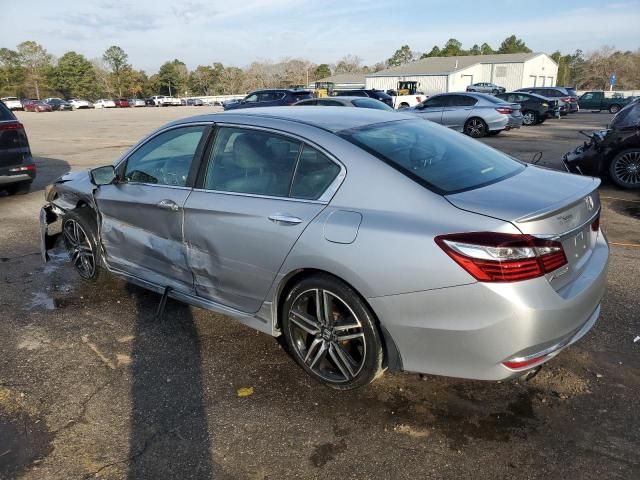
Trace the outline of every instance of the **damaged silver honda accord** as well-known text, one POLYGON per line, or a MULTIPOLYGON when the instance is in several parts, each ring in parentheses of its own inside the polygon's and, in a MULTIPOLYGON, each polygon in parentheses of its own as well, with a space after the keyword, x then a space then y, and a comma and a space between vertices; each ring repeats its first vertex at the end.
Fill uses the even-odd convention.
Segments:
POLYGON ((57 239, 51 224, 55 222, 79 276, 94 280, 101 269, 171 298, 228 315, 271 336, 283 336, 294 359, 314 378, 337 389, 350 389, 369 383, 387 368, 486 380, 508 379, 531 372, 579 339, 596 323, 605 286, 609 249, 600 226, 599 180, 526 165, 463 135, 412 116, 376 110, 304 107, 255 109, 200 116, 169 123, 142 140, 113 165, 65 175, 47 189, 47 202, 41 213, 43 257, 57 239))

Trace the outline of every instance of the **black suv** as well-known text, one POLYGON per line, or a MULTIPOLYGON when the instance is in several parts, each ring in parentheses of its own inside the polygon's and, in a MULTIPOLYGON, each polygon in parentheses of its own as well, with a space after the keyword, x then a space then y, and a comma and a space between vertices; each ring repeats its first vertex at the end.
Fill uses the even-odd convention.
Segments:
POLYGON ((567 87, 529 87, 527 88, 522 88, 515 91, 520 92, 525 92, 534 93, 549 98, 553 98, 559 100, 559 104, 561 108, 561 114, 574 113, 579 111, 577 93, 573 88, 567 87))
POLYGON ((230 102, 223 105, 224 110, 230 110, 246 108, 277 106, 288 106, 302 100, 308 99, 313 97, 311 92, 306 90, 286 89, 266 89, 252 92, 243 99, 237 102, 230 102))
POLYGON ((9 194, 24 193, 28 192, 36 174, 36 167, 32 157, 26 133, 23 126, 6 106, 0 101, 0 189, 5 189, 9 194))
POLYGON ((359 89, 355 90, 351 90, 339 91, 335 93, 335 96, 353 96, 368 97, 376 99, 381 101, 389 106, 393 109, 393 98, 382 90, 370 89, 359 89))
POLYGON ((544 97, 533 93, 523 92, 512 92, 508 93, 502 93, 495 96, 509 103, 516 103, 520 105, 523 118, 523 124, 527 126, 543 123, 548 118, 553 117, 557 117, 561 114, 557 100, 544 97))

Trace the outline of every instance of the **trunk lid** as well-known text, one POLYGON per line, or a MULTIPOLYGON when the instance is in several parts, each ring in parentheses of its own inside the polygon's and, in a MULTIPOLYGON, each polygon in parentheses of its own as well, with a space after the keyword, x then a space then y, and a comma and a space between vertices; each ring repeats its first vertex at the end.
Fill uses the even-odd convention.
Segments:
POLYGON ((555 239, 562 243, 569 264, 547 275, 553 286, 558 289, 569 283, 580 274, 591 255, 599 232, 591 230, 591 224, 600 212, 600 201, 597 189, 600 183, 598 179, 574 175, 533 166, 528 166, 521 173, 496 183, 476 189, 446 196, 447 200, 458 208, 510 222, 518 228, 521 232, 539 237, 555 239))
POLYGON ((28 142, 26 134, 22 125, 16 120, 0 121, 0 168, 3 169, 22 165, 25 160, 29 160, 31 156, 28 142))

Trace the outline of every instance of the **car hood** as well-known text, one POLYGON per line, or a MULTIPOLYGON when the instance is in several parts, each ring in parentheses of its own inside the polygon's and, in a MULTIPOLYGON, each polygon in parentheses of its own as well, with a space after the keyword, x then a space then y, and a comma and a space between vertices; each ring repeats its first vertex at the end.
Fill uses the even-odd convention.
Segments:
POLYGON ((566 173, 529 165, 520 173, 504 180, 480 188, 445 196, 447 200, 460 209, 511 222, 525 233, 540 234, 558 234, 580 225, 596 213, 599 208, 599 198, 597 193, 591 195, 601 183, 599 179, 566 173), (582 203, 590 208, 574 208, 582 203), (586 196, 591 196, 591 200, 587 200, 586 196))

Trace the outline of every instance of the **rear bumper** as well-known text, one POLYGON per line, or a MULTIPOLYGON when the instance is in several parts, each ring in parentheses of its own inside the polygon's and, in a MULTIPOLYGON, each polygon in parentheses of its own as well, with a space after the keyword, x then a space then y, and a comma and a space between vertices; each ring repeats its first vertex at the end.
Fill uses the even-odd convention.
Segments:
MULTIPOLYGON (((16 171, 12 172, 9 168, 0 168, 0 185, 7 185, 25 182, 32 182, 36 176, 36 172, 31 170, 27 171, 16 171)), ((14 168, 21 168, 22 166, 11 167, 14 168)))
POLYGON ((550 359, 567 346, 577 341, 595 324, 600 312, 600 302, 605 290, 609 248, 604 237, 600 234, 590 259, 579 277, 559 291, 555 290, 544 277, 522 282, 506 284, 475 283, 436 290, 373 298, 368 299, 380 321, 393 339, 401 356, 403 368, 409 371, 483 380, 498 380, 516 377, 550 359), (539 362, 521 369, 510 369, 503 365, 504 361, 535 356, 545 351, 545 357, 539 362))

